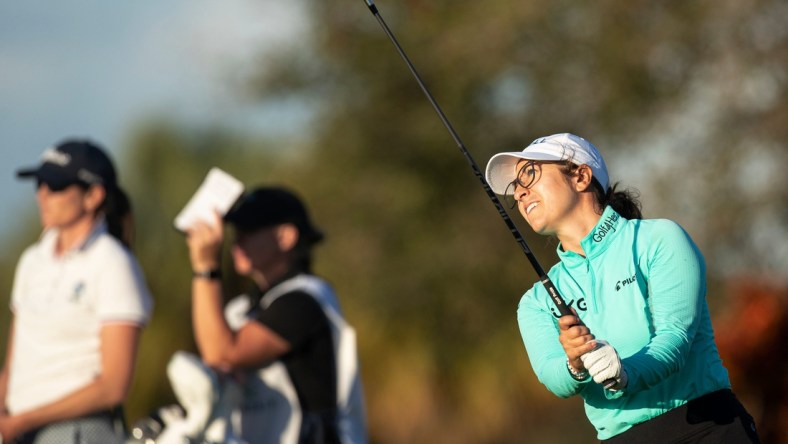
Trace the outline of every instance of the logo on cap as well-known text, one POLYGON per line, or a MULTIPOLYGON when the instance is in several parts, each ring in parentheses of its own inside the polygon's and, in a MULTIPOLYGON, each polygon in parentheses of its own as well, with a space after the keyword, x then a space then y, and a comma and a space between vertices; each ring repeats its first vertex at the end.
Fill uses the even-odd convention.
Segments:
POLYGON ((55 148, 50 148, 43 153, 41 157, 42 162, 55 164, 61 167, 65 167, 69 164, 71 160, 71 156, 68 154, 60 151, 55 148))

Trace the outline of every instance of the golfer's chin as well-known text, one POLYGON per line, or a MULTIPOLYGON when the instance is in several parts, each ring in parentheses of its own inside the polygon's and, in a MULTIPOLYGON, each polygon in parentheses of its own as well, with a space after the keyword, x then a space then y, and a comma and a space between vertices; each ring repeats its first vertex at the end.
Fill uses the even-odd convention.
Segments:
POLYGON ((540 235, 547 236, 551 235, 545 224, 535 221, 527 220, 528 224, 535 233, 540 235))

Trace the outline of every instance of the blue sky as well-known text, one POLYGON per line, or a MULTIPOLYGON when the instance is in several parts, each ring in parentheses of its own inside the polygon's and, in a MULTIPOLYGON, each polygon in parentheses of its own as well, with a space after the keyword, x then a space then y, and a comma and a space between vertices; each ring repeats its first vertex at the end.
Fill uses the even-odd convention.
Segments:
POLYGON ((32 185, 15 179, 16 168, 35 164, 45 148, 68 136, 88 136, 103 144, 117 159, 123 139, 135 122, 154 114, 187 121, 214 122, 238 116, 247 104, 233 94, 232 83, 263 48, 294 40, 306 30, 300 2, 233 0, 222 1, 188 0, 117 2, 86 0, 75 2, 32 1, 0 3, 0 150, 4 158, 0 168, 0 236, 20 222, 18 212, 34 212, 32 185))

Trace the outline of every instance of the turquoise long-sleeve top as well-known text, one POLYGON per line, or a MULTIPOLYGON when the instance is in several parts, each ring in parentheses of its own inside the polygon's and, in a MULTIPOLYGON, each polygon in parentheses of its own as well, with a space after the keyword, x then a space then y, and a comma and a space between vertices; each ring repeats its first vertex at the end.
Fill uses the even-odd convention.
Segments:
POLYGON ((583 398, 588 419, 596 429, 598 439, 606 439, 710 392, 730 387, 728 376, 717 351, 706 299, 705 263, 701 253, 685 231, 677 223, 667 220, 627 220, 608 206, 596 226, 581 242, 586 257, 558 248, 559 262, 547 273, 569 306, 575 308, 580 318, 596 338, 608 341, 618 352, 628 376, 628 384, 623 391, 611 392, 589 378, 584 381, 574 380, 567 369, 567 357, 558 339, 558 313, 542 283, 537 283, 522 296, 517 311, 518 323, 530 362, 538 378, 551 392, 561 397, 579 395, 583 398))

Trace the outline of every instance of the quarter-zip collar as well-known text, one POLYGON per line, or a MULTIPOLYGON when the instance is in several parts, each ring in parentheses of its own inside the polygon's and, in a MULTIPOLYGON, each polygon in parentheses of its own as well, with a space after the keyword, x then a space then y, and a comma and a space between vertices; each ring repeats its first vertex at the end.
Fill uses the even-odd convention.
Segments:
POLYGON ((619 234, 624 225, 626 220, 622 217, 611 207, 607 206, 596 225, 581 241, 581 245, 586 254, 586 257, 571 251, 565 251, 560 243, 557 248, 557 253, 560 260, 567 266, 571 268, 584 264, 586 259, 592 259, 602 254, 619 234))

